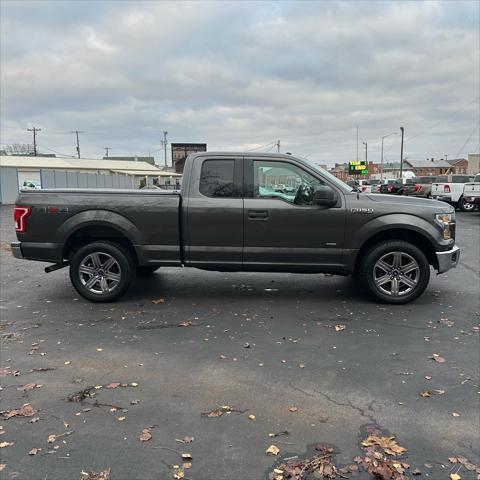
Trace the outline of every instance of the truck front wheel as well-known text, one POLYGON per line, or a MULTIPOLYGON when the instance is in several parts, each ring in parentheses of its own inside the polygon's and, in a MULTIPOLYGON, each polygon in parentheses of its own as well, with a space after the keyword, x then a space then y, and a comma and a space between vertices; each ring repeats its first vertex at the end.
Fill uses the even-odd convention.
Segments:
POLYGON ((430 277, 430 266, 425 254, 417 247, 409 242, 392 240, 373 246, 366 254, 360 266, 360 275, 362 283, 367 285, 372 293, 383 302, 394 304, 402 304, 410 302, 420 296, 427 287, 430 277))
POLYGON ((128 251, 118 244, 105 241, 99 241, 85 245, 75 252, 70 260, 70 279, 77 292, 85 298, 91 301, 100 303, 113 301, 123 295, 130 285, 135 275, 135 267, 132 257, 128 251))

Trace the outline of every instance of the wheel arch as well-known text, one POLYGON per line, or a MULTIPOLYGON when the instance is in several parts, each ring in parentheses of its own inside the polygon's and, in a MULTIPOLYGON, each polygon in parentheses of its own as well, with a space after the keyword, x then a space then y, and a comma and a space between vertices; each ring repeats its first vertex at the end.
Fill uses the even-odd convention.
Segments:
POLYGON ((141 242, 140 233, 133 223, 124 217, 113 212, 95 210, 97 211, 91 211, 83 212, 72 217, 62 226, 59 233, 64 239, 63 254, 63 258, 70 258, 72 254, 82 246, 95 241, 104 240, 113 242, 119 244, 129 252, 137 265, 138 259, 134 245, 141 242))
POLYGON ((425 255, 430 265, 433 265, 434 268, 438 268, 438 264, 433 243, 429 240, 427 236, 423 235, 417 231, 402 227, 395 227, 377 233, 368 238, 362 245, 359 250, 356 257, 354 271, 358 272, 362 260, 365 256, 366 252, 372 248, 373 246, 386 241, 393 240, 401 240, 411 243, 420 249, 425 255))

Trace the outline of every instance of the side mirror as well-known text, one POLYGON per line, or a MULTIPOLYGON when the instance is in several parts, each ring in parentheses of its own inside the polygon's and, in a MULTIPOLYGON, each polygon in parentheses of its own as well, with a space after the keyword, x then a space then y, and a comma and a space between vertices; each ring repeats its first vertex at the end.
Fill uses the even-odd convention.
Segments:
POLYGON ((325 185, 321 185, 316 188, 313 194, 313 204, 320 206, 330 207, 334 206, 337 202, 337 196, 334 190, 330 187, 325 185))

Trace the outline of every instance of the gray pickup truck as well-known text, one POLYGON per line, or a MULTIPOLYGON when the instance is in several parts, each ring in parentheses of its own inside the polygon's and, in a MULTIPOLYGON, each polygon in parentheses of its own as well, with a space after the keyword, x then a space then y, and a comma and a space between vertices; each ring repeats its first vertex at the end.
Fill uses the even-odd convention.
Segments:
POLYGON ((53 189, 21 191, 14 212, 18 242, 11 243, 14 257, 55 263, 46 268, 47 272, 69 266, 71 281, 80 295, 94 302, 110 302, 123 295, 136 276, 150 274, 162 266, 181 266, 220 271, 246 271, 348 274, 355 275, 379 300, 390 303, 406 303, 418 297, 429 283, 431 264, 440 274, 457 265, 460 251, 455 244, 455 215, 453 207, 443 202, 387 195, 361 194, 306 159, 284 154, 214 153, 191 154, 186 161, 181 192, 114 190, 53 189))

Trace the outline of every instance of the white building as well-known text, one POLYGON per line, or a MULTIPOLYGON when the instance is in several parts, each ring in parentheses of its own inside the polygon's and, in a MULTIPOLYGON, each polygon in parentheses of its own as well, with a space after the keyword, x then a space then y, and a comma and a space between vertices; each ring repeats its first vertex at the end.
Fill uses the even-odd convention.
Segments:
POLYGON ((26 182, 35 184, 42 188, 123 188, 136 189, 145 184, 156 184, 163 188, 172 188, 181 184, 181 175, 173 172, 162 171, 157 167, 148 163, 139 161, 127 161, 78 159, 54 157, 43 157, 2 155, 0 159, 0 203, 13 203, 20 188, 26 186, 26 182))

